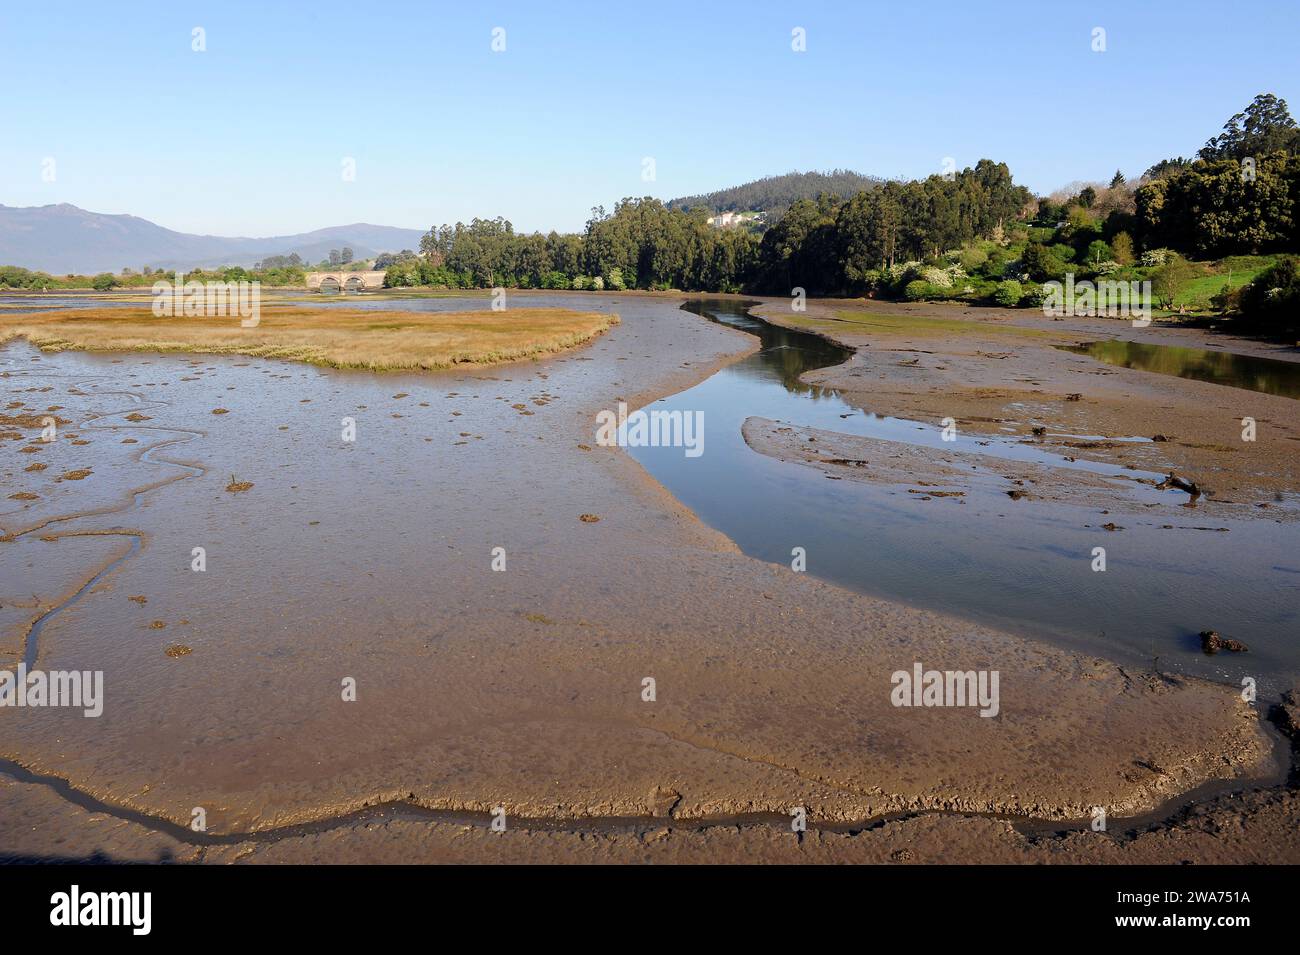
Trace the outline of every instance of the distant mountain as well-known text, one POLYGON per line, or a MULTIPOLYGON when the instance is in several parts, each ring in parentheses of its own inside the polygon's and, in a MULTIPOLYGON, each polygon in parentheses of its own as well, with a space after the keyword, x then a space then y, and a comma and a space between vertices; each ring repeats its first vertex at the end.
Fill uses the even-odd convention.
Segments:
POLYGON ((307 262, 319 262, 332 250, 350 246, 356 259, 369 258, 381 252, 417 249, 423 231, 361 223, 325 228, 294 235, 257 238, 198 235, 172 231, 135 216, 98 214, 66 203, 36 207, 0 207, 0 265, 16 265, 57 275, 73 273, 119 272, 124 266, 139 271, 144 265, 171 270, 226 265, 251 265, 267 256, 297 253, 307 262))
POLYGON ((795 172, 762 178, 751 182, 701 195, 673 199, 668 202, 669 207, 689 211, 695 208, 704 208, 716 213, 731 211, 766 211, 772 213, 783 213, 797 198, 815 199, 823 193, 845 198, 876 186, 883 180, 850 171, 837 169, 829 172, 795 172))

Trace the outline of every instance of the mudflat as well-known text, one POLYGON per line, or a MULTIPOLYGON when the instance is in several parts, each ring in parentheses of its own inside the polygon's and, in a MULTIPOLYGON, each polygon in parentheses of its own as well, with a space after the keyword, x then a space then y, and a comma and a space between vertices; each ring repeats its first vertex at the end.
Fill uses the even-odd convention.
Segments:
MULTIPOLYGON (((583 309, 623 319, 578 351, 519 364, 418 374, 349 372, 260 357, 38 351, 22 341, 4 345, 0 378, 12 414, 54 413, 70 421, 46 447, 19 423, 1 451, 6 492, 0 560, 4 664, 105 671, 105 712, 94 720, 68 710, 8 710, 0 750, 0 841, 13 856, 356 861, 710 859, 953 861, 1215 858, 1224 846, 1178 811, 1179 801, 1207 786, 1271 786, 1280 779, 1279 738, 1234 686, 1135 670, 920 608, 874 599, 745 555, 666 494, 622 449, 592 443, 594 416, 624 399, 635 407, 685 387, 756 347, 748 336, 702 321, 663 297, 579 296, 583 309), (991 719, 968 707, 898 707, 891 702, 892 675, 915 666, 1000 673, 1001 706, 991 719), (1111 831, 1026 836, 1021 823, 1083 824, 1099 805, 1112 817, 1111 831), (1163 835, 1129 844, 1123 819, 1168 809, 1163 835), (811 833, 801 840, 788 824, 792 810, 806 810, 811 833), (508 821, 505 834, 481 824, 499 806, 508 821), (355 422, 355 441, 342 438, 343 418, 355 422), (206 831, 190 828, 201 807, 206 831)), ((1256 793, 1250 831, 1293 835, 1251 842, 1270 861, 1297 861, 1294 800, 1282 789, 1256 793)), ((524 308, 561 299, 520 296, 524 308)))
POLYGON ((821 334, 855 349, 849 362, 808 374, 809 382, 836 389, 848 400, 868 403, 875 412, 936 423, 951 416, 963 433, 1020 435, 1058 453, 1150 471, 1173 471, 1196 480, 1203 493, 1201 504, 1240 503, 1270 519, 1295 519, 1295 509, 1272 510, 1279 499, 1295 502, 1300 479, 1300 420, 1294 398, 1103 363, 1061 347, 1087 342, 1115 340, 1300 362, 1300 350, 1162 321, 1135 328, 1128 319, 1072 317, 1054 321, 1035 311, 887 302, 825 300, 812 303, 806 313, 792 313, 787 302, 766 302, 755 313, 776 324, 821 334))

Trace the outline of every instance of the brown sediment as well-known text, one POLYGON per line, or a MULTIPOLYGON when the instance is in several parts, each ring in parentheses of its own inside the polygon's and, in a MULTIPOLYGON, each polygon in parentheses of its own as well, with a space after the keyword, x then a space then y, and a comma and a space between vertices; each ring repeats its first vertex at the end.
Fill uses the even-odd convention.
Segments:
MULTIPOLYGON (((140 530, 119 528, 79 528, 40 535, 41 541, 54 542, 66 538, 99 537, 123 537, 133 542, 126 548, 112 553, 103 561, 86 572, 47 606, 38 603, 38 615, 25 621, 17 635, 29 661, 35 663, 39 650, 32 637, 37 629, 82 598, 92 585, 100 582, 120 565, 136 548, 144 543, 145 536, 140 530)), ((82 509, 49 517, 24 527, 7 529, 0 537, 0 542, 11 543, 52 525, 85 520, 118 513, 138 503, 142 495, 176 481, 206 472, 201 466, 163 459, 164 464, 180 467, 189 472, 172 476, 129 490, 125 501, 98 508, 82 509)), ((134 455, 138 463, 152 452, 170 445, 191 440, 202 432, 171 431, 180 436, 167 439, 142 449, 134 455)), ((112 416, 121 412, 104 414, 91 413, 88 420, 112 416)), ((43 470, 45 465, 30 465, 26 470, 43 470)), ((114 430, 114 425, 99 426, 89 425, 114 430)), ((127 419, 145 417, 138 415, 126 415, 127 419)), ((70 393, 84 394, 78 390, 70 393)))
MULTIPOLYGON (((45 628, 39 649, 50 667, 96 655, 113 694, 100 728, 56 712, 19 724, 0 744, 7 759, 69 787, 0 780, 0 851, 59 854, 90 843, 129 856, 145 844, 191 858, 196 847, 216 858, 427 858, 441 853, 580 861, 636 858, 777 859, 816 841, 839 847, 814 861, 910 851, 917 860, 982 858, 975 830, 1024 850, 1008 819, 967 818, 981 812, 1022 819, 1081 820, 1097 804, 1120 816, 1152 809, 1212 779, 1241 780, 1267 771, 1272 742, 1234 689, 1146 674, 932 613, 868 598, 741 555, 732 542, 702 526, 619 449, 574 450, 594 432, 594 414, 622 394, 641 405, 752 349, 752 340, 666 308, 644 308, 599 343, 597 365, 561 358, 539 365, 571 400, 526 418, 502 404, 457 399, 476 432, 509 435, 497 457, 438 457, 397 421, 369 438, 378 443, 385 493, 365 493, 368 471, 347 472, 335 446, 297 444, 270 426, 202 453, 269 477, 230 520, 210 482, 176 483, 133 513, 153 546, 114 571, 114 587, 148 594, 160 617, 194 619, 204 651, 171 668, 150 641, 97 639, 140 626, 128 601, 83 599, 45 628), (990 720, 969 709, 901 709, 889 703, 890 674, 915 662, 1001 671, 1003 711, 990 720), (484 813, 501 804, 518 824, 506 849, 487 847, 472 828, 451 851, 440 845, 453 824, 429 818, 334 823, 381 803, 446 813, 484 813), (217 540, 220 588, 194 586, 175 554, 217 540), (208 806, 213 837, 231 834, 229 846, 176 838, 194 805, 208 806), (801 843, 781 843, 791 806, 807 807, 814 832, 801 843), (619 533, 594 533, 573 521, 574 498, 608 518, 619 533), (488 542, 506 545, 512 569, 494 575, 487 566, 488 542), (834 828, 900 813, 915 816, 843 834, 834 828), (358 703, 339 701, 339 679, 358 677, 358 703), (276 831, 315 820, 330 827, 319 832, 276 831), (43 833, 22 828, 36 812, 49 820, 43 833), (640 820, 608 835, 601 820, 640 820), (642 698, 644 678, 656 680, 657 700, 642 698), (306 536, 303 517, 329 517, 306 536), (311 481, 327 471, 350 479, 311 481), (99 801, 84 810, 69 796, 99 801)), ((329 372, 315 381, 372 402, 379 383, 329 372)), ((241 419, 275 421, 244 387, 241 419)), ((211 408, 199 397, 166 413, 183 422, 211 408)), ((221 371, 240 383, 257 380, 224 364, 221 371)))
POLYGON ((1241 641, 1222 636, 1215 630, 1202 631, 1199 635, 1203 652, 1210 656, 1221 651, 1238 652, 1247 652, 1249 648, 1241 641))
POLYGON ((71 423, 69 419, 65 419, 49 414, 33 414, 15 415, 0 414, 0 427, 12 427, 41 430, 52 421, 60 427, 71 423))
MULTIPOLYGON (((932 422, 953 416, 962 431, 998 435, 1005 426, 1028 436, 1038 432, 1043 447, 1082 450, 1089 459, 1190 476, 1207 498, 1268 503, 1276 493, 1294 493, 1300 485, 1300 456, 1294 452, 1300 433, 1295 399, 1110 365, 1054 347, 1086 340, 1114 339, 1197 348, 1225 348, 1242 354, 1296 361, 1295 351, 1160 321, 1139 329, 1124 320, 1077 318, 1051 322, 1035 311, 974 308, 951 305, 822 300, 810 303, 806 316, 774 303, 757 308, 755 314, 778 325, 811 332, 858 350, 846 363, 805 374, 804 381, 836 389, 843 399, 873 412, 932 422), (902 369, 879 353, 900 348, 922 350, 918 364, 902 369), (1166 440, 1134 442, 1078 439, 1078 435, 1121 437, 1155 435, 1166 440), (1254 442, 1241 441, 1243 417, 1259 423, 1254 442)), ((1279 520, 1279 513, 1253 515, 1279 520)))
MULTIPOLYGON (((0 542, 10 541, 54 524, 113 514, 128 508, 144 494, 189 477, 206 473, 206 468, 194 462, 160 459, 160 463, 188 470, 193 473, 181 473, 162 478, 127 490, 123 495, 125 499, 99 508, 75 509, 70 512, 42 519, 28 525, 4 529, 0 536, 0 542)), ((135 428, 131 430, 152 430, 179 435, 144 447, 135 452, 133 460, 140 462, 153 452, 178 443, 182 443, 204 436, 204 432, 194 430, 158 428, 152 427, 147 429, 135 428)), ((92 420, 114 416, 122 412, 115 412, 102 415, 91 415, 92 420)), ((118 533, 115 531, 88 531, 83 533, 118 533)), ((137 531, 122 532, 134 536, 139 536, 137 531)), ((101 426, 112 431, 116 425, 101 426)), ((32 450, 43 450, 38 446, 33 446, 32 450)), ((126 420, 131 420, 132 415, 126 415, 126 420)))
MULTIPOLYGON (((35 628, 48 620, 82 596, 88 587, 98 580, 131 552, 132 545, 111 552, 101 563, 88 570, 81 571, 72 581, 46 601, 38 600, 30 606, 37 611, 35 615, 21 621, 15 630, 9 634, 14 644, 13 648, 0 648, 0 653, 22 656, 26 647, 26 657, 35 662, 37 648, 32 643, 32 634, 35 628)), ((39 539, 46 542, 55 542, 68 538, 95 537, 114 537, 139 538, 140 533, 127 530, 91 530, 66 531, 43 535, 39 539)), ((28 606, 10 598, 6 603, 10 606, 28 606)), ((11 543, 23 535, 0 538, 7 543, 11 543)))
POLYGON ((1041 503, 1063 503, 1103 507, 1120 511, 1141 511, 1144 507, 1131 495, 1135 479, 1114 478, 1087 471, 1008 459, 958 446, 941 450, 886 439, 858 436, 789 424, 753 416, 746 420, 741 432, 747 444, 757 452, 781 460, 801 463, 846 480, 899 486, 909 493, 960 499, 973 490, 1004 494, 1014 500, 1029 498, 1041 503))
POLYGON ((786 815, 752 813, 693 821, 675 818, 681 794, 656 785, 637 816, 564 822, 508 815, 505 832, 492 831, 490 814, 431 810, 395 802, 312 824, 294 825, 241 837, 195 833, 184 826, 123 811, 22 771, 0 766, 0 800, 9 814, 0 818, 0 861, 75 861, 81 832, 91 829, 105 835, 115 861, 161 861, 218 864, 236 863, 481 862, 579 863, 802 863, 931 864, 957 861, 1012 864, 1204 864, 1293 864, 1300 859, 1300 792, 1276 788, 1221 795, 1183 806, 1161 819, 1110 817, 1104 831, 1085 825, 1055 828, 997 815, 947 811, 913 812, 835 825, 810 821, 806 832, 794 833, 786 815))

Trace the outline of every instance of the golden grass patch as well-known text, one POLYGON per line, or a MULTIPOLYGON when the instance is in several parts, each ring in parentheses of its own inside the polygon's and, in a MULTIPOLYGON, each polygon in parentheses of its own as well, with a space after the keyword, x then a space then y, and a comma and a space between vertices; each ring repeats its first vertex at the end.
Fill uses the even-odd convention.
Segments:
POLYGON ((377 311, 335 308, 262 307, 260 324, 254 328, 242 328, 238 318, 178 317, 160 319, 144 308, 99 308, 51 311, 0 317, 0 341, 23 336, 44 350, 151 351, 242 355, 300 361, 333 367, 374 370, 435 369, 466 363, 486 364, 517 360, 573 348, 588 341, 620 321, 616 315, 551 308, 523 308, 500 311, 436 312, 377 311))

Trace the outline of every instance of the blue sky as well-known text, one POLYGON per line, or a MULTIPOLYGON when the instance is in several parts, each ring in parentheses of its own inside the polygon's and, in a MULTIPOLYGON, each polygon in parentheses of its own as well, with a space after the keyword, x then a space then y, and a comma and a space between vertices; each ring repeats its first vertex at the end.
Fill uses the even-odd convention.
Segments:
POLYGON ((938 171, 945 156, 965 167, 984 156, 1008 162, 1017 180, 1042 193, 1076 179, 1108 179, 1117 167, 1134 176, 1161 157, 1191 153, 1259 91, 1275 91, 1300 112, 1300 19, 1295 2, 1006 2, 842 2, 341 3, 8 3, 0 7, 0 204, 23 205, 69 202, 99 212, 128 212, 183 231, 236 235, 283 234, 354 221, 414 227, 501 214, 521 230, 580 229, 592 206, 635 194, 673 198, 785 171, 842 167, 876 175, 918 177, 938 171), (1093 27, 1106 29, 1106 52, 1091 51, 1093 27), (806 29, 807 52, 790 49, 794 27, 806 29), (493 27, 505 28, 505 52, 491 51, 493 27), (192 51, 193 28, 205 30, 206 52, 192 51), (655 159, 655 181, 642 180, 643 158, 655 159), (354 182, 341 176, 345 156, 357 162, 354 182), (44 159, 54 158, 55 181, 42 179, 44 159))

